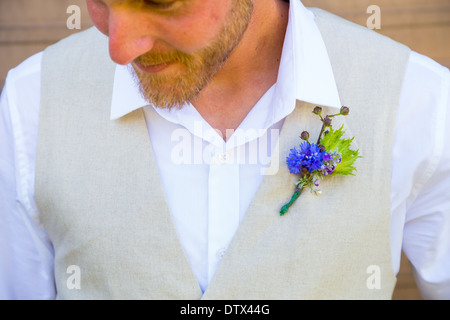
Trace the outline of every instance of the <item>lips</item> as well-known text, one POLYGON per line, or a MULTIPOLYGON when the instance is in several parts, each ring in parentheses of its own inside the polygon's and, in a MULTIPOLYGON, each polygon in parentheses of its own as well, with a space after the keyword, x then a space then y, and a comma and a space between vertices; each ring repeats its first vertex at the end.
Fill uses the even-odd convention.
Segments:
POLYGON ((171 62, 167 62, 158 64, 150 65, 144 65, 138 62, 135 62, 136 67, 140 69, 142 71, 148 73, 157 73, 161 72, 166 69, 172 64, 171 62))

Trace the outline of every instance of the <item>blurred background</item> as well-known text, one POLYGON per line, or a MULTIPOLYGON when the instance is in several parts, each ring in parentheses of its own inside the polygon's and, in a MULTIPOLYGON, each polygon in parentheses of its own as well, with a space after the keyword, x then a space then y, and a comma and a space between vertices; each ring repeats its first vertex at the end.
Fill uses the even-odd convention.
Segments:
MULTIPOLYGON (((367 14, 367 8, 372 5, 377 5, 381 11, 381 29, 375 30, 407 45, 413 50, 426 55, 450 68, 450 0, 302 0, 306 6, 317 7, 327 10, 359 24, 367 26, 367 20, 372 16, 373 12, 367 14)), ((7 72, 28 57, 42 50, 47 46, 70 34, 84 30, 92 26, 86 9, 85 0, 0 0, 0 87, 2 89, 7 72), (80 7, 81 29, 69 29, 66 24, 74 12, 66 10, 73 5, 80 7)), ((398 300, 410 300, 421 299, 414 282, 410 265, 404 255, 393 299, 398 300)))

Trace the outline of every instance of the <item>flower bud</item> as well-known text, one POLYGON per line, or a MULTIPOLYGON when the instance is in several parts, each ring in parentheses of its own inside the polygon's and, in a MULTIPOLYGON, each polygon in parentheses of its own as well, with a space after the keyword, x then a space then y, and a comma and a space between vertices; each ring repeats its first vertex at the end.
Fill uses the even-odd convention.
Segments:
POLYGON ((328 127, 329 126, 331 126, 332 120, 330 117, 326 116, 323 121, 324 125, 328 127))
POLYGON ((349 108, 345 106, 342 106, 340 110, 340 114, 345 116, 346 115, 350 114, 349 113, 349 108))
POLYGON ((322 152, 326 151, 325 146, 321 145, 318 145, 318 147, 320 151, 321 152, 322 152))
POLYGON ((313 109, 313 113, 317 115, 321 115, 322 109, 321 107, 317 106, 313 109))
POLYGON ((301 134, 301 136, 300 136, 302 140, 308 141, 309 137, 309 133, 307 131, 303 131, 301 134))

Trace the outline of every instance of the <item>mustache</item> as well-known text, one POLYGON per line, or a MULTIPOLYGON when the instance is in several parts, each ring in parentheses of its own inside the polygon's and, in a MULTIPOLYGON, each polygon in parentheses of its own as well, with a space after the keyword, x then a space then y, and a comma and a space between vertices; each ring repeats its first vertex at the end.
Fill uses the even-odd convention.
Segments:
POLYGON ((179 51, 175 51, 171 52, 149 52, 145 54, 140 56, 133 61, 144 66, 149 66, 167 63, 179 62, 184 64, 191 65, 193 62, 193 58, 189 55, 185 53, 179 51))

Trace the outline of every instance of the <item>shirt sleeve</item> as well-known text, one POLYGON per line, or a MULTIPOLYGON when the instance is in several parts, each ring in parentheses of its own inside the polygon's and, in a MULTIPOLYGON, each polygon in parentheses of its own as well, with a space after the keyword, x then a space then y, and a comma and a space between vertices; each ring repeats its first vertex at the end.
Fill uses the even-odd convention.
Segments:
POLYGON ((395 238, 401 238, 402 248, 412 266, 419 291, 424 299, 450 299, 450 195, 449 191, 450 181, 450 126, 446 125, 450 122, 450 71, 429 58, 413 52, 406 74, 399 107, 394 144, 392 179, 392 195, 393 221, 401 222, 402 229, 392 230, 391 235, 395 244, 395 238))
POLYGON ((50 242, 39 222, 38 213, 34 198, 34 170, 40 97, 40 68, 41 54, 36 54, 9 72, 0 97, 0 299, 51 299, 55 297, 53 274, 53 254, 50 242))

